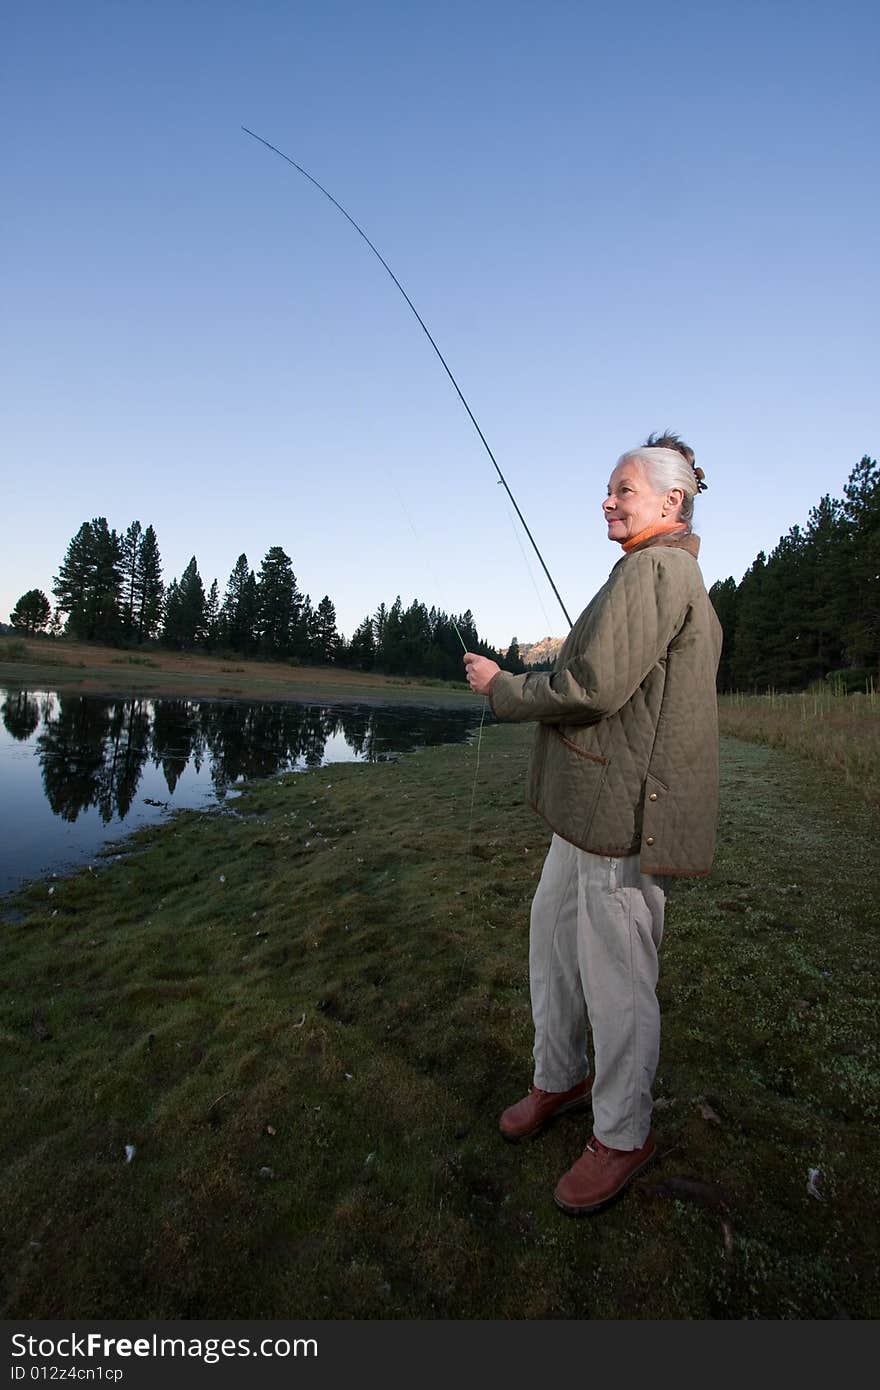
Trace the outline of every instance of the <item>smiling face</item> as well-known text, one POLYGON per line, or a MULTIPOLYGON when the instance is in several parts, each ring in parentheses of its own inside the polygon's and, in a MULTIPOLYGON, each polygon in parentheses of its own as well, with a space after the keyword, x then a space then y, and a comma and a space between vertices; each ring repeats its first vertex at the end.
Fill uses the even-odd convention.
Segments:
POLYGON ((674 488, 667 492, 655 493, 640 459, 626 459, 617 465, 609 480, 608 494, 602 505, 606 520, 609 539, 621 543, 625 542, 649 527, 678 520, 683 494, 681 489, 674 488))

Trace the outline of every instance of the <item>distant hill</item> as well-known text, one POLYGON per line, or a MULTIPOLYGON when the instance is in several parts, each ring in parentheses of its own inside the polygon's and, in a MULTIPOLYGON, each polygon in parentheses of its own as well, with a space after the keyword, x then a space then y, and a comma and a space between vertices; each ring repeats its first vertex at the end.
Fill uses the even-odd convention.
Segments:
MULTIPOLYGON (((521 659, 525 665, 532 665, 547 661, 553 661, 565 639, 548 636, 532 644, 523 642, 519 644, 519 651, 521 659)), ((501 654, 506 656, 506 648, 501 654)))

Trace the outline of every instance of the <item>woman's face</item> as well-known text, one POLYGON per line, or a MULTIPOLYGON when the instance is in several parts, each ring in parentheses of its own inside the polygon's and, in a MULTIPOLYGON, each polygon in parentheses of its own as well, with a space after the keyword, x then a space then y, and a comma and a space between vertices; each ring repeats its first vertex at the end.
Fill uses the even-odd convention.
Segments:
POLYGON ((608 494, 602 505, 607 525, 608 539, 622 543, 648 528, 664 522, 677 520, 680 503, 680 489, 675 489, 670 493, 656 493, 650 485, 642 463, 637 459, 623 462, 616 467, 609 480, 608 494))

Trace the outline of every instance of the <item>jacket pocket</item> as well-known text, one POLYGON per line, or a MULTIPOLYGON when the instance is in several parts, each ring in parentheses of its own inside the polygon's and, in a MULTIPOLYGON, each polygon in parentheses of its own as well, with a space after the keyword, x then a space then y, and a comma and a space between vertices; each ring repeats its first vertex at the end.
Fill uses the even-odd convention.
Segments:
POLYGON ((553 731, 561 741, 578 756, 604 766, 608 765, 609 759, 606 757, 580 746, 576 741, 562 734, 557 730, 553 731))
POLYGON ((573 739, 562 735, 554 726, 542 730, 540 758, 536 762, 532 804, 563 837, 583 846, 587 842, 591 825, 608 771, 609 759, 583 746, 573 739))

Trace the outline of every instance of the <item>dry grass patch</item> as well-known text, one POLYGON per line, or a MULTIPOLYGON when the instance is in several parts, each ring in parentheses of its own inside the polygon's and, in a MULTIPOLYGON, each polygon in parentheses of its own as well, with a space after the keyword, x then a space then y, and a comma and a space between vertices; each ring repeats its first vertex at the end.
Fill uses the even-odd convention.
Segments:
POLYGON ((880 695, 874 691, 864 694, 836 695, 822 691, 796 694, 726 695, 719 698, 719 717, 722 731, 733 736, 784 748, 809 758, 840 778, 855 794, 874 804, 880 804, 880 695))

